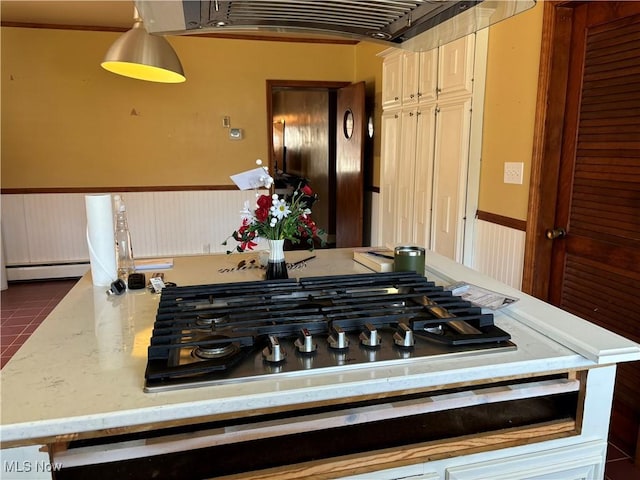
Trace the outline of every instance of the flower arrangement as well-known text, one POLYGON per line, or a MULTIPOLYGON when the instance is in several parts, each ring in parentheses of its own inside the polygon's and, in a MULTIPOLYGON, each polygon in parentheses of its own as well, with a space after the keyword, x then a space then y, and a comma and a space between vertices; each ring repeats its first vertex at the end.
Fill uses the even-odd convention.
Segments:
MULTIPOLYGON (((314 240, 323 233, 317 226, 311 216, 311 206, 318 198, 307 184, 300 183, 291 195, 281 197, 277 194, 268 195, 256 193, 257 199, 255 207, 251 206, 249 201, 245 202, 241 215, 242 222, 240 227, 229 236, 238 243, 234 251, 244 252, 257 246, 257 241, 260 237, 269 240, 288 240, 295 244, 304 239, 312 250, 314 246, 314 240)), ((260 187, 270 188, 273 183, 273 178, 269 175, 266 167, 264 167, 265 175, 260 177, 260 187)), ((262 161, 258 159, 257 164, 261 165, 262 161)), ((227 245, 228 238, 222 245, 227 245)), ((232 253, 231 249, 226 253, 232 253)))

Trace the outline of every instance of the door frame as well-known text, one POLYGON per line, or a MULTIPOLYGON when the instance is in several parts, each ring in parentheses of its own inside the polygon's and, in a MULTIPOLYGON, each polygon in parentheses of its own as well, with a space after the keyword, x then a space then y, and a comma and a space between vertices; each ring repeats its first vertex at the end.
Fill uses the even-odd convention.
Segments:
POLYGON ((543 22, 538 87, 535 120, 525 245, 522 286, 523 291, 543 300, 548 300, 552 255, 552 242, 545 237, 545 229, 554 227, 561 158, 564 114, 566 104, 565 97, 570 66, 571 31, 573 22, 573 7, 582 3, 562 0, 550 0, 543 3, 543 22))
MULTIPOLYGON (((319 90, 334 91, 352 84, 351 82, 345 81, 315 81, 293 80, 268 80, 266 82, 267 119, 268 158, 268 167, 270 172, 275 172, 275 161, 273 153, 273 93, 275 89, 310 90, 319 90)), ((330 190, 335 192, 335 179, 330 182, 334 184, 329 186, 330 190)), ((334 218, 330 221, 335 222, 334 218)))

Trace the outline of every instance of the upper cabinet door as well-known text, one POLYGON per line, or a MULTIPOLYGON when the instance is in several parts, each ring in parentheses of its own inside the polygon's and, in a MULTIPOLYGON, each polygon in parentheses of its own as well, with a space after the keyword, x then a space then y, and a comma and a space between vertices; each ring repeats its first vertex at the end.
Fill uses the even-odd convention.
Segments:
POLYGON ((383 108, 387 108, 401 105, 403 74, 402 70, 403 66, 403 52, 399 51, 385 58, 382 71, 383 76, 382 104, 383 108))
POLYGON ((473 87, 473 73, 474 51, 475 35, 469 35, 440 47, 438 77, 438 94, 439 98, 443 97, 463 95, 468 95, 472 93, 473 87))
POLYGON ((437 97, 438 65, 438 49, 432 49, 432 50, 420 53, 419 70, 419 76, 418 97, 420 102, 434 102, 437 97))
POLYGON ((402 94, 402 105, 409 105, 417 103, 419 99, 420 73, 420 53, 406 52, 403 55, 403 71, 402 94))

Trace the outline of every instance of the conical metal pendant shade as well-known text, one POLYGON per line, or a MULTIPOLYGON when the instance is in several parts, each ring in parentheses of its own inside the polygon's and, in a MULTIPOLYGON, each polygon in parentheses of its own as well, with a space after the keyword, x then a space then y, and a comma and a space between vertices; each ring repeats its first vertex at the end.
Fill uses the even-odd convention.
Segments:
POLYGON ((101 65, 105 69, 117 74, 142 80, 165 83, 180 83, 186 80, 181 63, 174 50, 164 37, 148 34, 136 12, 135 24, 132 29, 121 36, 109 49, 101 65))

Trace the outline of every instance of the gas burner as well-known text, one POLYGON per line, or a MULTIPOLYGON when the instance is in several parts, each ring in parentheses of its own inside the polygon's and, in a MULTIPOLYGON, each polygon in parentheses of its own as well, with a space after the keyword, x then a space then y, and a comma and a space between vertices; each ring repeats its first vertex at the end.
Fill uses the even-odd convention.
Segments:
POLYGON ((231 357, 239 351, 238 345, 230 341, 224 342, 228 337, 221 335, 212 335, 202 339, 203 343, 192 350, 192 356, 205 360, 225 358, 231 357), (207 343, 212 341, 216 341, 216 343, 207 343))
POLYGON ((196 320, 195 322, 197 326, 208 327, 222 323, 227 322, 229 316, 225 315, 221 315, 213 313, 201 313, 196 316, 196 320))

